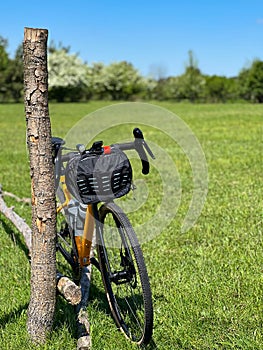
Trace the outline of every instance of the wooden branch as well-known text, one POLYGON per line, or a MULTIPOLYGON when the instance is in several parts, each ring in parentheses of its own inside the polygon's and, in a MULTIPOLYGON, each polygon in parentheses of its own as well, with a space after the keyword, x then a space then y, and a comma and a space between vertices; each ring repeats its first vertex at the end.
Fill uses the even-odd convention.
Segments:
POLYGON ((69 278, 58 273, 57 276, 57 289, 62 296, 72 305, 78 305, 81 301, 81 296, 82 298, 81 292, 81 288, 78 286, 71 280, 69 278))
POLYGON ((12 206, 11 208, 7 207, 6 203, 2 197, 2 192, 0 189, 0 212, 8 218, 22 234, 24 237, 25 242, 27 247, 29 251, 29 255, 31 254, 32 238, 32 233, 31 229, 27 224, 24 219, 22 219, 19 215, 14 212, 12 206))
POLYGON ((31 204, 31 199, 29 198, 24 198, 26 197, 20 198, 12 193, 6 191, 2 191, 2 196, 7 196, 13 198, 18 202, 22 202, 27 204, 31 204))
MULTIPOLYGON (((86 350, 91 349, 90 323, 89 323, 87 310, 86 309, 88 302, 90 288, 91 280, 91 269, 92 265, 82 268, 82 274, 80 284, 81 285, 82 297, 81 302, 77 305, 76 310, 78 317, 77 323, 78 329, 78 335, 77 350, 86 350)), ((94 253, 94 248, 96 243, 95 238, 95 234, 94 237, 91 248, 90 257, 93 257, 94 253)))
POLYGON ((89 295, 90 284, 91 276, 91 265, 87 266, 89 267, 84 267, 82 271, 81 281, 80 281, 82 296, 81 301, 77 307, 76 306, 78 335, 77 350, 83 350, 90 349, 91 347, 90 326, 88 318, 88 314, 86 309, 88 301, 89 295))

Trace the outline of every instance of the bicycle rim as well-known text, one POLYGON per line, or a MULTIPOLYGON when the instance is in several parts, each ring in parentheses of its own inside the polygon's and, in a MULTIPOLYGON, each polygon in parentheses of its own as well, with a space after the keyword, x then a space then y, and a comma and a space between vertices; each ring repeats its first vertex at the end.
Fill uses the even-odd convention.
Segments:
POLYGON ((153 313, 151 291, 147 272, 143 257, 142 252, 134 231, 127 217, 115 203, 110 203, 100 208, 101 236, 98 240, 98 245, 97 247, 104 286, 107 296, 111 311, 117 325, 129 339, 139 345, 149 343, 152 335, 153 321, 153 313))

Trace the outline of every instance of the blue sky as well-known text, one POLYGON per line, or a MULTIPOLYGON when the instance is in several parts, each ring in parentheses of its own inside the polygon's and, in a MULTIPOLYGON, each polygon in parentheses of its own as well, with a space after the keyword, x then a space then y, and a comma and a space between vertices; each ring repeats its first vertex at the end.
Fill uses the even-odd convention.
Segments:
POLYGON ((115 61, 125 60, 132 63, 143 75, 153 74, 157 76, 179 75, 184 71, 188 58, 188 51, 192 50, 197 60, 198 66, 204 74, 215 75, 236 76, 242 68, 249 65, 254 58, 263 59, 263 0, 222 0, 218 1, 206 0, 164 0, 160 1, 150 0, 119 1, 115 0, 35 1, 30 0, 24 1, 11 0, 0 3, 0 35, 9 40, 8 50, 11 56, 23 39, 24 27, 45 28, 49 30, 49 42, 62 43, 66 46, 70 46, 72 54, 78 52, 80 57, 88 63, 101 62, 108 64, 115 61))

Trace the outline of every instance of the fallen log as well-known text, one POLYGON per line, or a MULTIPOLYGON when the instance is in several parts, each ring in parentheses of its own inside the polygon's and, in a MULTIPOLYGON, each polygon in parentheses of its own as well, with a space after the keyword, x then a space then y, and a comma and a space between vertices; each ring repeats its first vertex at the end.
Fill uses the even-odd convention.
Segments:
POLYGON ((22 219, 19 215, 14 212, 13 207, 8 207, 5 202, 3 198, 3 193, 1 187, 0 188, 0 212, 9 219, 22 234, 24 237, 25 243, 29 251, 30 256, 32 243, 31 242, 32 233, 31 229, 27 224, 24 219, 22 219))
POLYGON ((57 289, 58 291, 64 298, 66 300, 72 305, 78 305, 81 301, 82 294, 81 293, 81 287, 77 286, 72 280, 67 277, 62 275, 59 273, 57 273, 57 289))
MULTIPOLYGON (((88 315, 86 307, 87 307, 89 295, 90 286, 91 278, 91 265, 83 268, 80 282, 82 295, 81 302, 76 306, 77 319, 78 335, 77 350, 89 350, 91 347, 90 324, 88 319, 88 315)), ((93 248, 91 252, 93 254, 93 248)))
MULTIPOLYGON (((22 202, 27 204, 31 204, 31 198, 27 198, 25 197, 21 198, 10 192, 6 191, 2 191, 2 196, 8 196, 15 199, 18 202, 22 202)), ((1 187, 0 185, 0 189, 1 191, 1 187)))

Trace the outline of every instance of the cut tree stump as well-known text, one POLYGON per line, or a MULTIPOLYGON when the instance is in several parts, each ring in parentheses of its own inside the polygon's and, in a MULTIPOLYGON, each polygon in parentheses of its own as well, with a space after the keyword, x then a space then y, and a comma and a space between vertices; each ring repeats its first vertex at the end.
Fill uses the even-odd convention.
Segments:
POLYGON ((31 186, 32 219, 31 280, 30 300, 27 313, 27 331, 32 341, 37 344, 44 344, 50 331, 52 330, 54 320, 56 300, 56 205, 54 179, 54 168, 52 154, 51 131, 51 125, 48 106, 48 84, 47 51, 48 30, 39 28, 24 28, 23 55, 24 77, 24 103, 26 127, 26 136, 29 155, 31 186))
POLYGON ((82 294, 81 293, 81 287, 77 286, 74 282, 67 277, 57 273, 57 289, 62 296, 72 305, 78 305, 81 301, 82 294))

